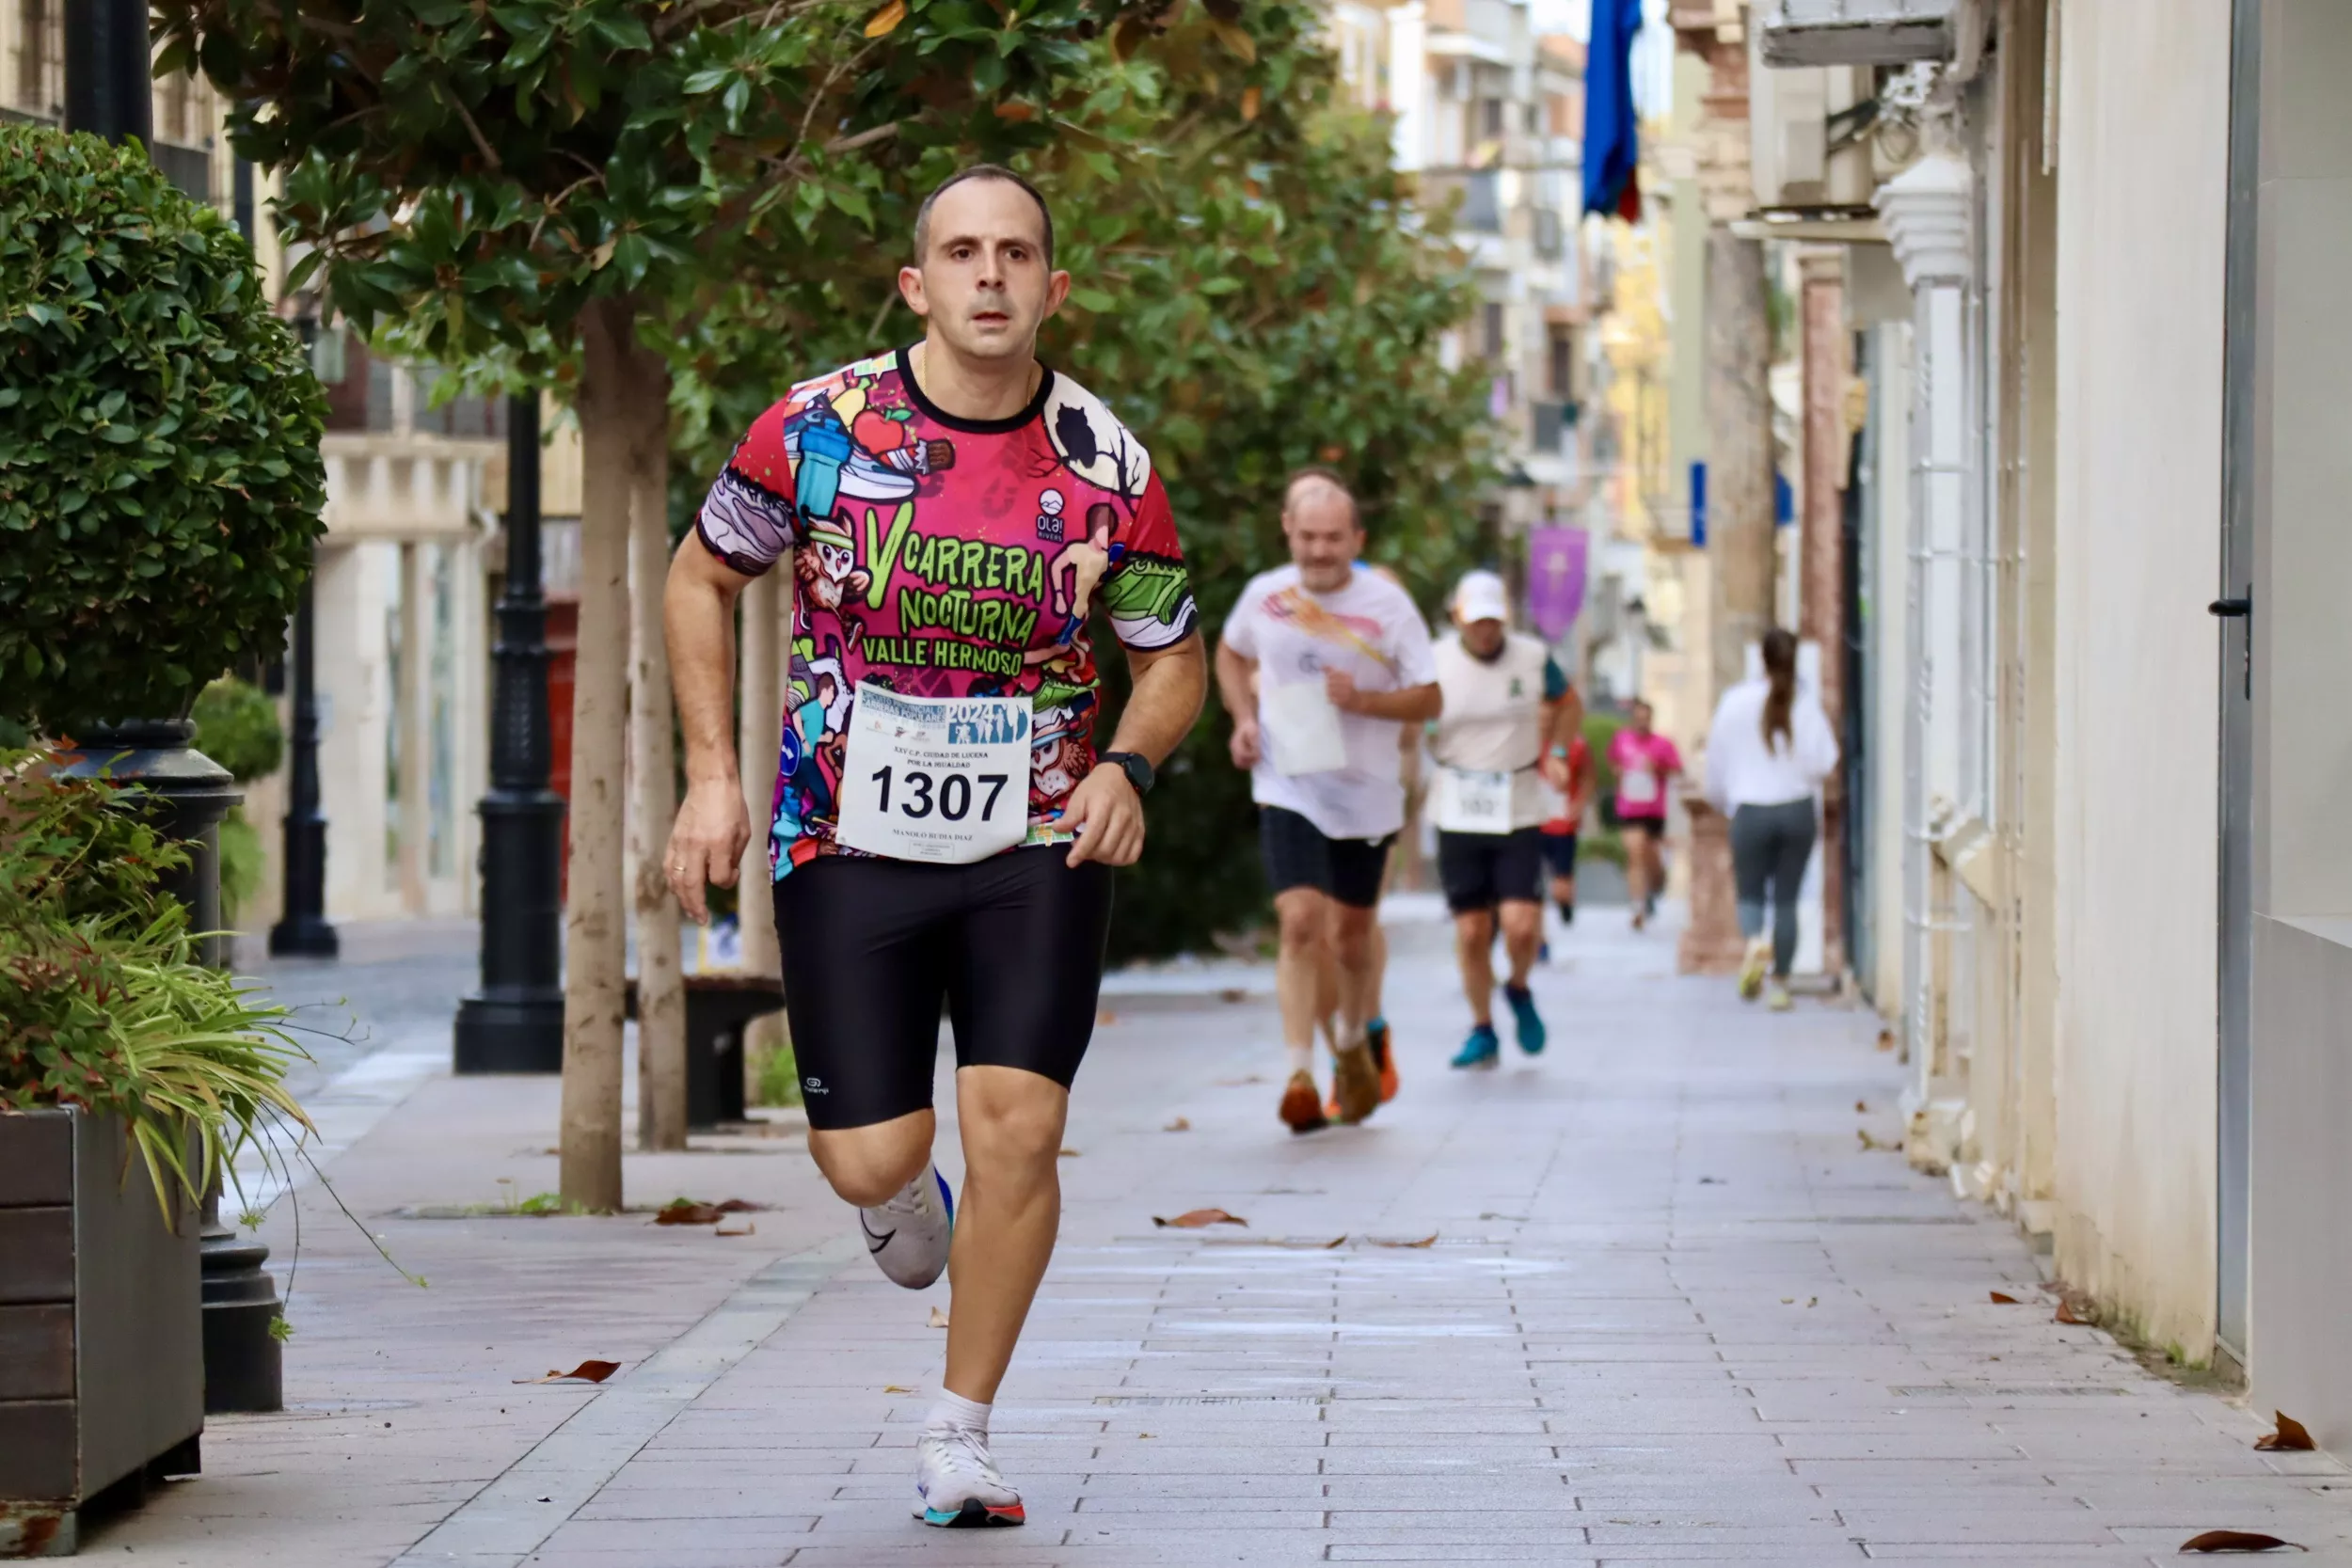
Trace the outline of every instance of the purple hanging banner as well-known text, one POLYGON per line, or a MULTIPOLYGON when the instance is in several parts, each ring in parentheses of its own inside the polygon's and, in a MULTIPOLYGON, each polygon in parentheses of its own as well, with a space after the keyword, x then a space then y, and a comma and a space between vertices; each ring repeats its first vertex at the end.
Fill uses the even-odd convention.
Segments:
POLYGON ((1533 527, 1528 533, 1528 596, 1530 615, 1537 631, 1548 641, 1558 641, 1569 632, 1579 616, 1585 594, 1589 535, 1585 530, 1560 526, 1533 527))

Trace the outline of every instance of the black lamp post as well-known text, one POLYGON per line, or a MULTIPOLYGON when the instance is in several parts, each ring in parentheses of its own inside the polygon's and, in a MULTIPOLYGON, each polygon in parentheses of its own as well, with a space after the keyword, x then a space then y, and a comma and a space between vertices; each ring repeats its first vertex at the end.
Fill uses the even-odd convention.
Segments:
POLYGON ((316 556, 313 552, 313 572, 303 583, 295 613, 292 653, 292 719, 289 804, 284 822, 283 853, 284 891, 282 918, 269 931, 270 954, 331 958, 339 954, 339 936, 324 913, 326 843, 318 768, 319 714, 315 689, 313 586, 316 556))
POLYGON ((561 940, 562 832, 566 804, 549 786, 552 744, 548 709, 546 613, 541 580, 538 402, 534 393, 508 399, 507 570, 498 610, 490 790, 483 797, 481 988, 462 1001, 454 1026, 453 1070, 459 1074, 561 1072, 564 1006, 561 940))
MULTIPOLYGON (((191 746, 195 726, 183 715, 157 719, 127 719, 80 727, 78 753, 68 771, 98 772, 138 784, 149 793, 159 827, 189 849, 188 864, 162 885, 187 907, 193 931, 220 932, 217 829, 227 811, 242 798, 230 774, 191 746)), ((282 1408, 280 1343, 269 1332, 281 1308, 272 1278, 260 1266, 269 1250, 257 1241, 242 1241, 219 1217, 220 1186, 216 1180, 205 1195, 200 1216, 200 1289, 206 1411, 273 1411, 282 1408)), ((115 140, 151 143, 151 56, 145 0, 79 0, 68 8, 66 107, 68 127, 115 140)), ((215 965, 226 962, 225 939, 215 933, 199 941, 199 961, 215 965)))

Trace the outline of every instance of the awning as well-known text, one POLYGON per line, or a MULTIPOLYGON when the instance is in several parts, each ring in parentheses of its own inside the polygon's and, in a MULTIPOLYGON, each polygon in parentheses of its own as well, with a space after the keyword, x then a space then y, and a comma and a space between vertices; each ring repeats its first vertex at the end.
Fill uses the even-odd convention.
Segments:
POLYGON ((1775 68, 1891 64, 1952 58, 1959 31, 1955 15, 1964 8, 1965 0, 1760 0, 1757 7, 1760 55, 1765 64, 1775 68))

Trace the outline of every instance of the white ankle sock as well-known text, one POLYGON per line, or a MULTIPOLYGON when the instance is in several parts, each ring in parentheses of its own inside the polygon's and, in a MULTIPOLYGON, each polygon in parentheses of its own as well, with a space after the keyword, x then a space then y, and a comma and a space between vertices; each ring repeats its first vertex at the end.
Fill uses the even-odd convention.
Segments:
POLYGON ((961 1430, 987 1438, 992 1404, 970 1401, 943 1388, 933 1402, 925 1424, 925 1431, 938 1433, 961 1430))
POLYGON ((1290 1073, 1306 1072, 1311 1074, 1314 1059, 1314 1049, 1311 1044, 1304 1045, 1286 1045, 1290 1073))

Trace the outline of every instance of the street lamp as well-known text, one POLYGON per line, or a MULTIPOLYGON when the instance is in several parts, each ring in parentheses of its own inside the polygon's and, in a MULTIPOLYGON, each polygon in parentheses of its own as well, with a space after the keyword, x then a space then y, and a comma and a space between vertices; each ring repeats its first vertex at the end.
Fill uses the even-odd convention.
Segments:
MULTIPOLYGON (((186 866, 165 880, 165 889, 188 907, 191 929, 209 934, 199 938, 199 960, 215 966, 226 962, 218 899, 217 824, 241 796, 229 773, 191 746, 195 725, 184 717, 126 719, 84 729, 80 760, 70 771, 103 772, 139 784, 154 800, 158 824, 190 850, 186 866)), ((204 1195, 199 1216, 200 1301, 205 1410, 263 1412, 282 1409, 282 1352, 272 1331, 282 1308, 271 1276, 261 1267, 269 1248, 258 1241, 242 1240, 220 1217, 221 1185, 216 1177, 204 1195)), ((145 0, 80 0, 68 8, 66 107, 68 128, 115 140, 151 143, 151 56, 145 0)), ((308 586, 301 623, 307 630, 308 586)))
MULTIPOLYGON (((304 577, 295 613, 291 655, 292 719, 289 802, 283 828, 283 908, 281 917, 269 933, 271 955, 333 958, 339 955, 339 934, 324 914, 327 825, 322 810, 318 758, 320 721, 315 685, 314 586, 317 556, 313 546, 311 571, 304 577)), ((314 342, 319 325, 315 304, 306 298, 299 304, 294 323, 307 348, 314 342)))
POLYGON ((453 1070, 460 1074, 508 1072, 554 1073, 562 1071, 564 1000, 561 973, 561 885, 564 801, 549 785, 552 746, 548 705, 546 607, 541 586, 539 408, 535 392, 510 396, 508 406, 507 570, 498 610, 492 748, 492 786, 483 799, 481 987, 460 1004, 454 1028, 453 1070))

